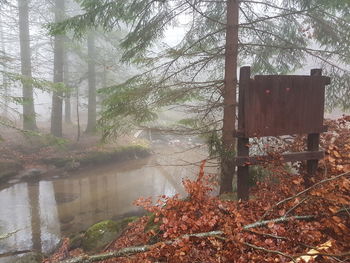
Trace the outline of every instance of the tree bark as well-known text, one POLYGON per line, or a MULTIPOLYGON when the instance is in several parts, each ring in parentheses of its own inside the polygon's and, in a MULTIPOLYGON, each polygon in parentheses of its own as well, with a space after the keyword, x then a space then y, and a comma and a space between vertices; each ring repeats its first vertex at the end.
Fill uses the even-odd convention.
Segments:
MULTIPOLYGON (((51 134, 58 137, 62 137, 62 107, 63 91, 59 90, 55 90, 53 93, 52 100, 51 125, 51 134)), ((54 83, 63 83, 63 76, 64 54, 64 35, 56 35, 54 39, 54 75, 53 79, 54 83)), ((64 18, 64 0, 55 0, 55 23, 62 21, 64 18)))
MULTIPOLYGON (((3 101, 4 99, 3 106, 3 115, 6 119, 8 116, 8 107, 9 109, 8 100, 9 95, 8 82, 8 78, 6 74, 7 70, 7 63, 5 59, 3 62, 2 69, 3 67, 2 79, 2 83, 4 92, 4 96, 3 101)), ((4 35, 2 23, 3 23, 2 18, 0 15, 0 30, 1 46, 1 50, 4 56, 6 56, 6 48, 4 35)))
POLYGON ((234 135, 236 119, 236 109, 237 101, 236 97, 237 81, 237 70, 238 48, 238 35, 239 13, 239 0, 227 0, 227 14, 226 37, 225 62, 225 72, 224 81, 225 83, 223 93, 224 101, 223 122, 222 135, 223 151, 221 158, 221 174, 220 193, 229 192, 233 191, 232 182, 233 184, 233 177, 235 169, 234 158, 235 140, 234 135))
POLYGON ((32 249, 37 252, 42 252, 41 226, 40 209, 40 191, 39 182, 35 182, 33 183, 29 183, 28 186, 28 192, 30 208, 31 227, 32 243, 32 249))
POLYGON ((29 0, 18 0, 19 18, 19 33, 20 45, 21 67, 21 73, 25 79, 22 80, 22 95, 24 100, 23 105, 23 129, 28 130, 37 130, 35 111, 34 107, 33 88, 30 79, 32 78, 31 57, 30 45, 29 24, 29 9, 28 4, 29 0))
MULTIPOLYGON (((69 90, 68 89, 65 93, 64 101, 65 109, 64 113, 65 119, 65 123, 71 123, 71 91, 69 90)), ((64 52, 64 60, 63 73, 64 83, 66 87, 69 87, 69 69, 68 52, 66 49, 64 52)))
POLYGON ((96 130, 96 79, 95 60, 94 62, 95 56, 95 38, 92 32, 88 36, 88 85, 89 89, 88 96, 88 120, 87 127, 85 132, 88 133, 94 133, 96 130))

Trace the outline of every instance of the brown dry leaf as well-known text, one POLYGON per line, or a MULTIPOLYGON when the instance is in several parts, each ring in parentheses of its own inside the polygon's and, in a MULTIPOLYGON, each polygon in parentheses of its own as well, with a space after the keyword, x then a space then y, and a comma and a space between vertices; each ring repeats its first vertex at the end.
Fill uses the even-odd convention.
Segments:
MULTIPOLYGON (((327 251, 331 246, 332 248, 332 241, 330 240, 324 243, 319 246, 316 247, 316 249, 312 249, 307 252, 306 255, 301 256, 295 260, 297 261, 295 262, 307 262, 305 263, 312 262, 310 261, 316 259, 319 253, 323 251, 327 251)), ((289 263, 293 263, 291 260, 289 263)))
POLYGON ((336 159, 330 156, 327 157, 329 158, 327 158, 329 162, 334 163, 335 163, 336 159))
POLYGON ((335 214, 340 210, 336 207, 330 207, 328 209, 333 213, 335 214))
POLYGON ((335 150, 334 149, 333 154, 334 156, 338 158, 341 158, 341 156, 339 152, 335 150))

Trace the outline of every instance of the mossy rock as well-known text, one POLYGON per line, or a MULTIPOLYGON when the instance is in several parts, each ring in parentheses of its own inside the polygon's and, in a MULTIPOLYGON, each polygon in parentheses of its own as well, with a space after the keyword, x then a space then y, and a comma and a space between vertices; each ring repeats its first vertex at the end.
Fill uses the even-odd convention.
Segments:
POLYGON ((154 222, 154 221, 156 217, 154 213, 150 213, 152 214, 149 214, 149 218, 144 230, 145 233, 152 231, 152 232, 154 235, 149 239, 150 244, 153 244, 159 242, 160 236, 160 235, 162 232, 160 229, 161 223, 162 225, 162 221, 161 218, 158 222, 154 222))
POLYGON ((14 176, 18 174, 23 168, 21 164, 21 163, 14 161, 0 161, 0 182, 2 182, 8 180, 9 178, 14 176))
POLYGON ((82 246, 83 239, 85 234, 85 232, 79 232, 81 233, 73 234, 68 238, 70 239, 69 248, 68 246, 69 250, 71 250, 76 249, 82 246))
POLYGON ((129 216, 131 217, 127 217, 116 222, 119 223, 123 230, 129 225, 127 224, 134 222, 140 218, 137 216, 129 216))
POLYGON ((21 257, 14 262, 16 263, 41 263, 43 259, 43 258, 42 254, 38 253, 31 252, 31 253, 26 254, 25 256, 21 257))
POLYGON ((83 249, 87 252, 96 252, 102 249, 107 245, 114 240, 118 238, 118 237, 125 229, 129 223, 134 221, 138 219, 138 217, 129 217, 116 222, 117 221, 107 220, 98 223, 90 227, 86 232, 82 240, 82 245, 83 249))

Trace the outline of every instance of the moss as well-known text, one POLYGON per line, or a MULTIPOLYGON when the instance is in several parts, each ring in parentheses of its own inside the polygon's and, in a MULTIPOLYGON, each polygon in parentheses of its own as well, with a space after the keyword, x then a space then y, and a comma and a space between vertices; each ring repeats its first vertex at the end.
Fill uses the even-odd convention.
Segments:
POLYGON ((129 223, 134 221, 138 219, 138 217, 129 217, 116 222, 117 221, 107 220, 98 223, 90 227, 86 232, 82 239, 82 245, 83 249, 87 252, 96 252, 102 249, 107 245, 118 237, 125 229, 129 223))
POLYGON ((154 234, 150 239, 149 241, 151 244, 156 243, 159 241, 161 232, 160 227, 162 223, 162 222, 161 218, 158 222, 154 222, 156 216, 154 213, 150 213, 152 214, 149 214, 149 218, 144 230, 145 233, 150 232, 151 232, 154 234))
POLYGON ((108 244, 115 239, 120 231, 120 225, 116 222, 110 220, 106 220, 98 223, 90 227, 86 232, 83 238, 82 242, 82 246, 85 251, 90 252, 95 252, 101 249, 102 249, 108 244))
POLYGON ((19 171, 23 168, 20 162, 12 161, 0 161, 0 182, 6 181, 7 180, 11 177, 17 175, 19 171))
POLYGON ((85 234, 85 232, 79 232, 81 233, 73 234, 69 237, 70 241, 69 246, 69 250, 77 249, 78 248, 82 246, 82 242, 85 234))

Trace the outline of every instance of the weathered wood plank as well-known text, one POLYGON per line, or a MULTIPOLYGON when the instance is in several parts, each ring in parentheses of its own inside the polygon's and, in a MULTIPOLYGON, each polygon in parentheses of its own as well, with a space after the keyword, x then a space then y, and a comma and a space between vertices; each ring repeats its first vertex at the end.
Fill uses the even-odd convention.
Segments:
MULTIPOLYGON (((304 181, 305 187, 310 187, 312 183, 311 179, 313 175, 314 176, 317 170, 318 164, 318 159, 312 159, 307 161, 307 173, 304 177, 304 181)), ((320 135, 319 133, 310 133, 309 135, 308 133, 307 144, 307 150, 310 151, 319 151, 320 135)), ((322 76, 322 70, 320 69, 312 69, 310 74, 312 75, 310 76, 322 76)))
MULTIPOLYGON (((238 126, 239 130, 244 130, 245 126, 244 120, 245 118, 245 94, 250 84, 250 67, 242 67, 240 70, 239 94, 238 122, 238 126)), ((239 166, 237 169, 237 193, 238 199, 247 200, 249 199, 249 167, 239 166)), ((237 143, 237 156, 249 156, 249 148, 248 146, 249 142, 249 138, 238 138, 237 143)))
POLYGON ((249 87, 245 91, 245 120, 244 127, 245 137, 252 137, 275 136, 292 134, 313 133, 318 133, 323 132, 323 124, 325 85, 329 82, 329 78, 315 75, 309 76, 279 75, 280 76, 263 75, 265 76, 256 76, 249 87))
MULTIPOLYGON (((304 151, 306 152, 288 153, 281 155, 281 159, 278 161, 287 162, 292 162, 308 160, 319 160, 323 158, 324 158, 324 151, 304 151)), ((275 156, 266 155, 258 156, 249 156, 245 155, 247 156, 237 156, 235 159, 237 167, 238 166, 243 166, 256 165, 263 164, 267 162, 270 162, 275 160, 275 156)))

